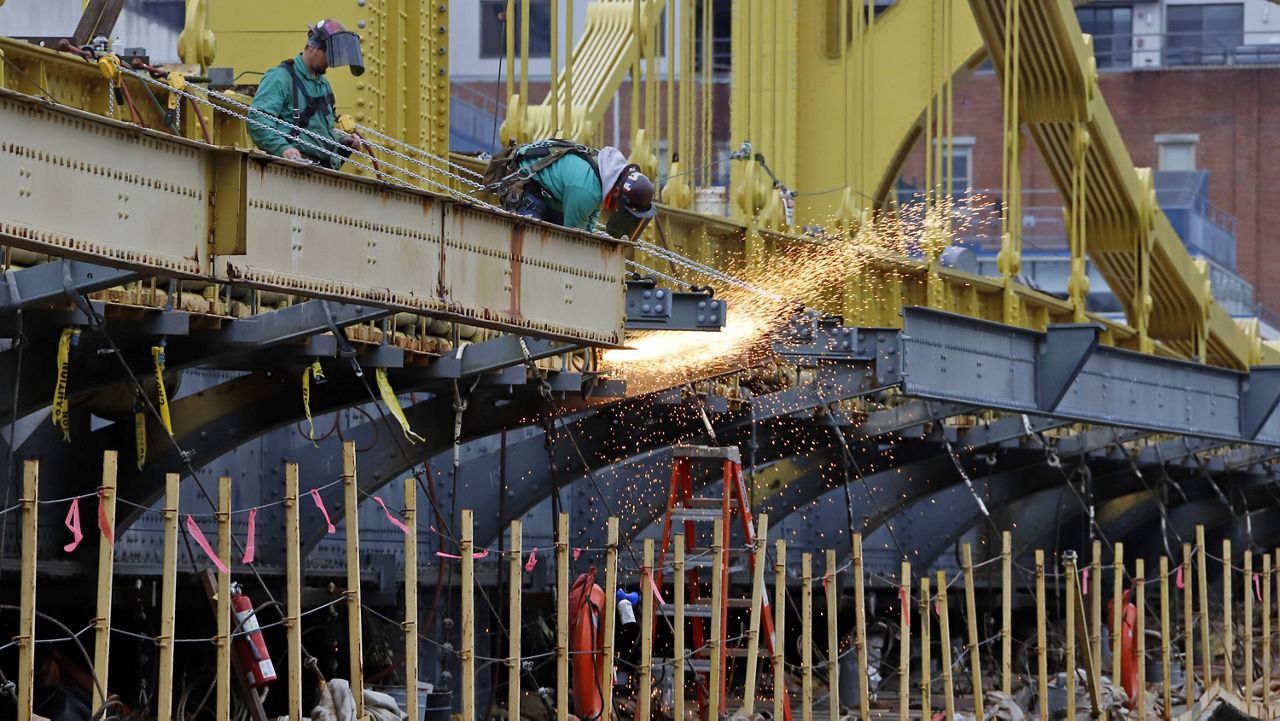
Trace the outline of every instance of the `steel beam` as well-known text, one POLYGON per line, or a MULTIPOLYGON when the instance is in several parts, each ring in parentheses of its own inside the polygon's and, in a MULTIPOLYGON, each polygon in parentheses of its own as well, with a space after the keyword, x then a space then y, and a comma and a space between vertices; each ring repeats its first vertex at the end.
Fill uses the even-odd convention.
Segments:
POLYGON ((0 148, 0 164, 15 170, 0 177, 0 196, 13 199, 0 212, 0 238, 5 244, 159 276, 195 278, 441 317, 522 334, 606 346, 622 344, 624 257, 628 244, 609 237, 519 218, 488 206, 326 169, 305 168, 254 152, 205 145, 0 89, 0 110, 6 141, 0 148), (76 212, 66 212, 67 198, 74 198, 76 212))
POLYGON ((1271 413, 1280 392, 1271 371, 1259 369, 1257 385, 1250 391, 1251 374, 1211 366, 1156 357, 1108 347, 1096 347, 1090 354, 1086 330, 1073 326, 1068 337, 1059 332, 1042 333, 917 307, 904 308, 902 386, 908 395, 1018 412, 1040 412, 1078 421, 1197 436, 1280 445, 1280 419, 1271 413), (1065 360, 1048 360, 1055 347, 1075 349, 1065 360), (1048 406, 1064 378, 1070 377, 1060 401, 1048 406), (1080 364, 1073 377, 1069 367, 1080 364))
POLYGON ((130 282, 144 276, 135 270, 123 270, 70 259, 64 258, 23 269, 6 271, 4 275, 6 296, 0 307, 0 314, 11 313, 21 309, 61 300, 71 300, 76 296, 130 282))
POLYGON ((710 289, 695 292, 681 291, 658 287, 655 278, 644 277, 637 279, 629 279, 626 283, 626 314, 625 329, 631 330, 720 331, 726 324, 727 304, 722 300, 714 298, 710 289))

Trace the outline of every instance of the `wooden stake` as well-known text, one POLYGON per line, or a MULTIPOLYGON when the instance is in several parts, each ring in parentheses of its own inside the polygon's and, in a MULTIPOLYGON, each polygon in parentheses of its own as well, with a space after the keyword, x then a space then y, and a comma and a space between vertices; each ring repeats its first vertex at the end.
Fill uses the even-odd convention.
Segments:
POLYGON ((21 719, 32 718, 35 680, 35 642, 36 566, 38 535, 38 487, 39 465, 37 460, 26 460, 24 464, 23 495, 21 499, 22 515, 21 547, 24 551, 20 558, 20 613, 18 633, 15 638, 19 649, 19 662, 17 674, 18 700, 17 716, 21 719))
POLYGON ((1244 668, 1243 666, 1245 697, 1247 708, 1252 712, 1254 703, 1253 680, 1253 646, 1254 642, 1253 621, 1253 606, 1254 598, 1253 589, 1249 587, 1253 580, 1253 559, 1251 550, 1246 550, 1244 554, 1244 632, 1245 636, 1244 657, 1244 668))
MULTIPOLYGON (((607 522, 605 581, 604 637, 601 649, 603 661, 600 683, 602 706, 600 721, 610 721, 612 714, 612 701, 615 637, 615 622, 617 610, 617 574, 619 531, 618 518, 610 516, 607 522)), ((514 720, 518 717, 509 717, 514 720)))
POLYGON ((685 540, 684 534, 676 534, 673 540, 673 605, 674 609, 673 630, 673 653, 674 673, 673 696, 673 719, 683 721, 684 717, 687 660, 685 642, 685 609, 686 597, 685 540))
MULTIPOLYGON (((215 611, 217 632, 216 675, 216 717, 220 719, 230 719, 231 681, 231 628, 230 577, 228 573, 218 573, 216 577, 216 598, 215 611)), ((231 564, 231 478, 224 476, 219 478, 217 522, 218 534, 218 556, 229 568, 231 564)))
POLYGON ((1092 659, 1092 665, 1094 669, 1101 669, 1102 627, 1102 549, 1100 541, 1094 541, 1092 545, 1092 555, 1090 587, 1087 591, 1091 596, 1090 615, 1089 651, 1092 659))
MULTIPOLYGON (((356 719, 364 718, 363 679, 362 610, 361 601, 358 507, 358 495, 355 441, 346 441, 343 445, 343 478, 345 518, 347 585, 346 593, 347 597, 350 677, 349 681, 356 708, 356 719)), ((465 636, 469 615, 463 607, 463 631, 465 636)), ((463 604, 470 587, 464 577, 463 604)), ((465 560, 469 555, 465 550, 462 554, 465 560)), ((464 662, 464 694, 466 678, 464 662)), ((473 721, 468 717, 463 721, 473 721)), ((464 714, 466 699, 464 695, 464 714)))
POLYGON ((522 616, 522 521, 513 519, 510 528, 510 551, 508 559, 509 601, 508 635, 509 643, 507 663, 508 679, 507 701, 508 719, 516 721, 520 718, 521 690, 522 640, 521 636, 522 616))
MULTIPOLYGON (((178 514, 180 476, 175 473, 168 473, 165 480, 166 493, 163 514, 162 586, 160 612, 160 635, 157 641, 158 650, 157 675, 158 679, 173 679, 174 638, 176 595, 178 514)), ((173 705, 173 683, 159 683, 157 690, 157 721, 171 721, 173 705)))
POLYGON ((1232 555, 1230 539, 1224 539, 1222 555, 1223 584, 1223 637, 1224 663, 1223 678, 1225 687, 1234 692, 1232 655, 1234 650, 1232 612, 1232 568, 1231 563, 1232 555))
POLYGON ((557 590, 556 597, 557 619, 557 640, 556 713, 557 721, 567 721, 569 713, 569 632, 568 628, 569 604, 569 581, 568 540, 569 518, 567 513, 560 513, 557 519, 557 527, 555 547, 556 555, 557 590))
POLYGON ((971 545, 967 543, 962 545, 962 566, 965 597, 965 607, 968 632, 969 659, 971 668, 973 688, 974 719, 983 719, 982 677, 976 602, 975 596, 971 545))
MULTIPOLYGON (((108 674, 109 666, 113 578, 114 543, 104 536, 100 538, 98 557, 98 580, 96 614, 94 619, 95 637, 94 671, 104 692, 108 693, 109 683, 108 674)), ((116 488, 118 455, 116 451, 104 451, 103 456, 102 486, 99 492, 100 511, 108 528, 115 529, 116 488)), ((100 709, 105 700, 95 684, 92 693, 92 710, 100 709)))
POLYGON ((801 557, 802 588, 801 599, 801 663, 802 685, 802 721, 812 721, 813 694, 812 671, 812 561, 811 553, 803 553, 801 557))
POLYGON ((418 614, 418 557, 416 515, 417 488, 413 477, 406 477, 403 481, 403 500, 402 517, 409 530, 404 537, 404 577, 405 618, 403 626, 405 646, 406 713, 410 719, 420 719, 418 688, 418 634, 417 630, 418 614))
MULTIPOLYGON (((1197 574, 1200 612, 1200 629, 1202 665, 1201 673, 1203 681, 1203 685, 1206 690, 1212 685, 1212 648, 1210 644, 1209 627, 1209 610, 1207 576, 1205 535, 1203 525, 1196 525, 1197 574)), ((1190 698, 1187 703, 1192 703, 1190 698)))
POLYGON ((285 470, 285 493, 283 501, 285 514, 286 628, 287 655, 289 672, 287 681, 289 718, 303 718, 302 698, 303 674, 301 611, 301 592, 303 581, 301 570, 300 510, 299 503, 299 466, 295 463, 287 463, 285 470))
MULTIPOLYGON (((827 549, 826 554, 826 572, 824 576, 824 586, 826 602, 827 628, 827 664, 829 699, 829 721, 840 721, 839 676, 839 645, 837 613, 838 609, 838 589, 836 569, 836 557, 834 549, 827 549)), ((860 675, 859 684, 862 689, 867 685, 865 675, 860 675)), ((860 704, 860 712, 866 714, 866 704, 860 704)), ((866 630, 860 626, 857 633, 861 637, 866 630)), ((856 552, 861 549, 855 546, 856 552)))
MULTIPOLYGON (((852 570, 854 575, 855 607, 855 638, 856 654, 859 666, 859 701, 860 721, 869 721, 869 684, 866 633, 863 538, 859 532, 852 535, 852 570)), ((834 694, 837 687, 834 674, 830 685, 834 694)), ((829 562, 835 557, 829 552, 829 562)), ((833 717, 832 721, 838 721, 833 717)))
POLYGON ((461 671, 461 699, 462 721, 475 721, 475 614, 474 591, 475 582, 474 573, 474 527, 473 512, 469 509, 463 509, 460 514, 461 520, 459 552, 460 558, 460 592, 461 638, 459 656, 461 671))
POLYGON ((1010 531, 1003 531, 1002 536, 1002 548, 1001 552, 1002 566, 1002 613, 1001 636, 1002 657, 1001 666, 1001 689, 1004 694, 1012 696, 1012 598, 1013 590, 1012 567, 1012 539, 1010 531))
POLYGON ((1192 553, 1192 545, 1184 543, 1182 547, 1183 587, 1183 600, 1184 654, 1185 673, 1184 687, 1188 705, 1192 702, 1196 687, 1194 672, 1194 633, 1192 553))
POLYGON ((1063 567, 1066 578, 1065 589, 1065 641, 1064 662, 1066 673, 1066 720, 1076 720, 1076 599, 1078 579, 1074 554, 1065 558, 1063 567))
POLYGON ((1271 687, 1272 669, 1271 664, 1272 628, 1271 624, 1272 602, 1271 584, 1272 578, 1272 566, 1270 554, 1264 553, 1262 557, 1263 561, 1263 610, 1262 614, 1263 636, 1262 656, 1263 678, 1262 703, 1264 715, 1271 712, 1271 687))
POLYGON ((1146 717, 1145 701, 1146 679, 1145 638, 1145 571, 1144 560, 1140 557, 1135 560, 1135 571, 1134 590, 1136 597, 1136 645, 1137 667, 1137 683, 1135 695, 1135 707, 1137 715, 1137 721, 1145 721, 1146 717))
POLYGON ((909 721, 910 717, 910 660, 911 656, 910 645, 910 624, 911 566, 908 561, 902 561, 900 580, 900 605, 899 678, 899 721, 909 721))
POLYGON ((1036 549, 1035 555, 1036 591, 1037 655, 1037 673, 1038 713, 1040 721, 1048 721, 1048 684, 1046 597, 1045 584, 1045 562, 1043 549, 1036 549))
POLYGON ((725 616, 722 612, 726 591, 721 570, 727 563, 725 551, 725 527, 722 519, 717 519, 714 524, 711 557, 717 565, 711 570, 712 582, 710 608, 710 633, 708 641, 708 650, 710 658, 708 702, 708 719, 719 719, 719 710, 724 707, 723 687, 724 683, 725 616))
POLYGON ((919 602, 921 657, 921 699, 922 719, 932 717, 931 692, 931 685, 930 630, 931 626, 930 613, 930 579, 925 576, 920 579, 921 595, 919 602))
POLYGON ((1169 559, 1163 555, 1160 559, 1161 647, 1161 655, 1163 682, 1162 717, 1163 721, 1171 721, 1172 716, 1171 709, 1172 705, 1171 680, 1171 640, 1170 607, 1168 573, 1169 559))
POLYGON ((939 635, 943 686, 944 690, 945 714, 947 721, 955 721, 954 692, 952 673, 952 658, 951 651, 948 614, 948 597, 945 571, 938 571, 936 580, 938 589, 936 603, 938 608, 939 622, 939 635))
POLYGON ((1121 661, 1122 657, 1120 628, 1122 624, 1124 568, 1123 561, 1123 544, 1117 541, 1114 545, 1113 590, 1111 628, 1112 682, 1118 684, 1121 677, 1121 661))
MULTIPOLYGON (((774 573, 775 585, 774 608, 775 620, 774 627, 775 637, 773 658, 772 658, 774 682, 773 696, 774 700, 774 707, 773 719, 784 719, 784 693, 786 686, 785 658, 786 638, 785 630, 786 610, 786 541, 779 538, 775 544, 775 560, 774 573)), ((677 714, 674 721, 684 721, 684 717, 677 714)))
MULTIPOLYGON (((639 691, 635 721, 649 721, 652 696, 652 662, 653 628, 655 606, 653 573, 654 565, 654 539, 644 539, 644 566, 642 570, 642 608, 641 651, 639 669, 639 691)), ((713 699, 719 697, 713 687, 711 695, 713 699)), ((713 610, 713 637, 716 616, 713 610)), ((716 602, 716 596, 713 589, 713 609, 716 602)), ((715 656, 712 661, 714 674, 715 656)), ((718 578, 720 574, 713 574, 713 578, 718 578)), ((721 520, 715 522, 720 525, 721 520)))
POLYGON ((759 646, 759 633, 764 593, 764 572, 768 524, 767 514, 761 514, 758 518, 758 523, 752 560, 753 567, 751 604, 749 622, 742 711, 748 719, 754 714, 759 646))

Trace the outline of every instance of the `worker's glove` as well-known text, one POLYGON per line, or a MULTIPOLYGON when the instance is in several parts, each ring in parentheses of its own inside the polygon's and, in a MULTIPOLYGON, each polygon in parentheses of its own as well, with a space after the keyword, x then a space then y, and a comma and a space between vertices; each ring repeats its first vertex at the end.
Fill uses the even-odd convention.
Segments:
POLYGON ((301 151, 294 147, 290 146, 283 151, 282 156, 285 159, 297 161, 302 161, 305 159, 301 151))

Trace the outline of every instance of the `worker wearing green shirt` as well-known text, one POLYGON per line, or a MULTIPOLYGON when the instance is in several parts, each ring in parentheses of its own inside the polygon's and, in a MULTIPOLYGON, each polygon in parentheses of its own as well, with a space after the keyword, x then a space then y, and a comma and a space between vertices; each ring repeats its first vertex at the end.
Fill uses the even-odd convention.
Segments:
POLYGON ((487 186, 499 196, 505 209, 520 215, 550 222, 570 228, 595 231, 603 209, 611 211, 604 231, 615 237, 637 237, 656 212, 653 202, 654 189, 651 181, 615 147, 607 146, 597 150, 562 139, 548 139, 509 148, 494 159, 486 173, 487 186))
POLYGON ((336 20, 324 19, 309 27, 306 45, 301 53, 266 72, 251 103, 256 112, 249 116, 262 125, 250 123, 248 129, 256 146, 265 152, 292 160, 311 161, 328 168, 338 169, 352 149, 360 146, 359 136, 336 130, 335 99, 330 85, 324 76, 329 67, 349 65, 353 76, 364 73, 359 37, 336 20))

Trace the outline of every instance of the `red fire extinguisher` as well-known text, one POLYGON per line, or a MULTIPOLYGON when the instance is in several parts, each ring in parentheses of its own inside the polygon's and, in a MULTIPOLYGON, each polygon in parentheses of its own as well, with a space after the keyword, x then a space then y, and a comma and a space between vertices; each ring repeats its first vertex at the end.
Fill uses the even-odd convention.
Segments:
POLYGON ((277 679, 277 675, 270 657, 250 599, 244 593, 239 583, 232 584, 231 602, 233 614, 235 618, 235 634, 234 647, 246 671, 246 675, 249 685, 255 688, 265 687, 277 679))

